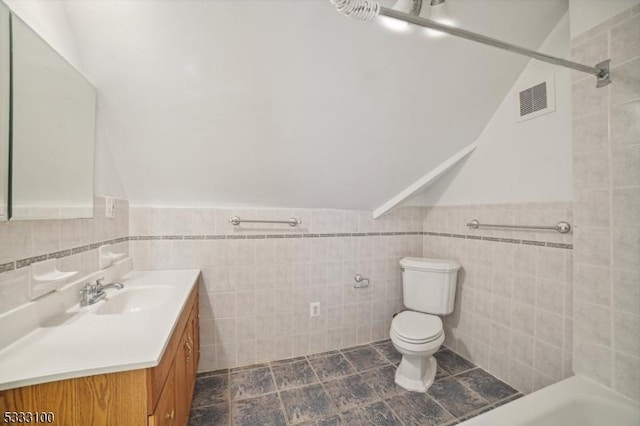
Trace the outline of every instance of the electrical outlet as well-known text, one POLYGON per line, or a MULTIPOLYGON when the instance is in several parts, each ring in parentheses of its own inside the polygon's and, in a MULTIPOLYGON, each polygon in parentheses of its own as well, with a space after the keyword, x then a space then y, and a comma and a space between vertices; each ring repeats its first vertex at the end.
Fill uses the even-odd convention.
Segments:
POLYGON ((105 197, 105 214, 106 218, 115 218, 115 199, 111 197, 105 197))
POLYGON ((316 317, 320 315, 320 302, 314 302, 310 303, 310 317, 316 317))

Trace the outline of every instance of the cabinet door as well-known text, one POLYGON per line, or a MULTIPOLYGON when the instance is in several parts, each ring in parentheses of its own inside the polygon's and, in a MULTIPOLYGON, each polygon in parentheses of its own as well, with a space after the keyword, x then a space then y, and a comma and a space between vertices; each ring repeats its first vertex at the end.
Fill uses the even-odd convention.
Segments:
POLYGON ((191 346, 193 354, 191 359, 188 363, 189 372, 187 385, 188 383, 189 394, 191 397, 195 383, 199 359, 199 330, 198 309, 198 305, 196 304, 193 309, 189 319, 189 325, 187 329, 189 331, 188 340, 191 346))
POLYGON ((200 333, 199 320, 200 316, 199 311, 199 306, 197 302, 194 307, 194 317, 193 321, 194 323, 194 334, 193 338, 194 342, 194 348, 195 358, 194 367, 195 373, 197 376, 197 371, 199 363, 200 357, 200 333))
POLYGON ((149 417, 149 426, 176 426, 182 424, 178 419, 176 393, 176 382, 175 371, 170 371, 169 375, 161 393, 156 410, 153 415, 149 417))
POLYGON ((188 398, 187 391, 187 379, 188 375, 187 368, 187 361, 192 355, 187 338, 189 327, 189 322, 184 331, 177 351, 174 363, 174 368, 176 375, 176 387, 177 409, 178 418, 180 419, 179 425, 186 425, 188 422, 190 398, 188 398))
POLYGON ((184 424, 188 423, 191 401, 195 384, 196 374, 197 369, 196 364, 197 354, 195 346, 194 333, 194 329, 196 317, 195 308, 190 314, 175 359, 175 365, 178 406, 178 413, 184 424))

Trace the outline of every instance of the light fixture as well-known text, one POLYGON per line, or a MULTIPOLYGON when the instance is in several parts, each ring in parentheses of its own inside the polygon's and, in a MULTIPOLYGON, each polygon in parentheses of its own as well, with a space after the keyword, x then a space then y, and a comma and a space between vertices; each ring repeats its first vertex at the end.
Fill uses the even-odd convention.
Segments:
MULTIPOLYGON (((445 0, 431 0, 430 5, 428 18, 429 18, 445 25, 455 26, 455 22, 450 18, 445 0)), ((446 33, 439 31, 431 29, 425 29, 428 36, 435 37, 441 37, 446 36, 446 33)))
MULTIPOLYGON (((392 9, 396 10, 400 12, 411 14, 417 16, 419 16, 422 9, 422 0, 397 0, 392 9)), ((381 21, 384 26, 393 31, 402 32, 406 32, 409 28, 409 24, 406 22, 391 18, 387 17, 382 17, 383 18, 381 21)))

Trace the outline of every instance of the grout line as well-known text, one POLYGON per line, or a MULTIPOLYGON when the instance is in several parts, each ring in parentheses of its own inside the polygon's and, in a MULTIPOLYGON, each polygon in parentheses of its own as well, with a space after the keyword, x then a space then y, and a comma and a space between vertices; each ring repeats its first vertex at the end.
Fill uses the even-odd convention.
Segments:
POLYGON ((455 420, 452 421, 456 421, 459 419, 448 410, 433 397, 432 396, 428 394, 428 389, 427 392, 424 394, 425 398, 429 399, 432 401, 441 408, 444 412, 448 414, 455 420))
POLYGON ((466 373, 471 371, 475 369, 482 369, 482 368, 474 364, 474 367, 464 370, 454 374, 450 373, 447 374, 449 374, 448 377, 455 377, 466 373))
MULTIPOLYGON (((387 402, 384 398, 382 401, 382 402, 396 417, 401 423, 401 425, 405 426, 406 424, 398 413, 396 413, 393 409, 387 402)), ((387 399, 390 399, 394 397, 391 397, 387 399)))
POLYGON ((279 387, 274 374, 273 371, 271 363, 268 363, 267 365, 269 369, 271 377, 275 387, 276 393, 283 415, 285 419, 285 423, 289 426, 290 422, 288 418, 288 414, 285 407, 281 396, 279 387))
POLYGON ((456 375, 450 375, 449 378, 453 378, 454 380, 465 388, 472 394, 476 396, 487 403, 484 407, 478 408, 479 409, 464 414, 464 415, 457 417, 443 406, 439 402, 436 398, 431 396, 427 394, 430 398, 440 406, 456 420, 454 421, 459 421, 467 416, 472 413, 481 411, 489 407, 493 408, 493 404, 489 401, 483 397, 477 392, 472 389, 464 383, 456 379, 457 374, 463 374, 463 373, 480 367, 475 366, 475 367, 456 374, 456 375))
MULTIPOLYGON (((353 374, 358 374, 359 372, 355 365, 351 363, 351 361, 347 358, 343 352, 343 350, 340 350, 340 352, 341 356, 345 359, 349 366, 351 366, 351 367, 355 373, 353 374)), ((354 375, 352 374, 347 374, 349 375, 345 375, 344 377, 354 375)), ((349 349, 351 348, 347 348, 345 349, 349 349)))
POLYGON ((306 359, 306 361, 309 365, 318 382, 327 396, 328 397, 335 408, 335 413, 338 417, 341 421, 343 419, 340 415, 340 408, 331 395, 327 390, 323 382, 313 366, 309 360, 310 359, 306 359))

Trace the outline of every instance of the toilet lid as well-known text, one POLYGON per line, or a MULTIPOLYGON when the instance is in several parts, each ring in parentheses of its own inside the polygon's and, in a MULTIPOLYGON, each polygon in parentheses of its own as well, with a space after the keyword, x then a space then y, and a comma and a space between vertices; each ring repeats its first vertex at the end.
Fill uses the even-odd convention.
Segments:
POLYGON ((433 340, 441 335, 443 327, 441 319, 437 316, 411 311, 403 311, 396 316, 392 322, 392 329, 397 336, 403 340, 411 342, 425 342, 433 340))

